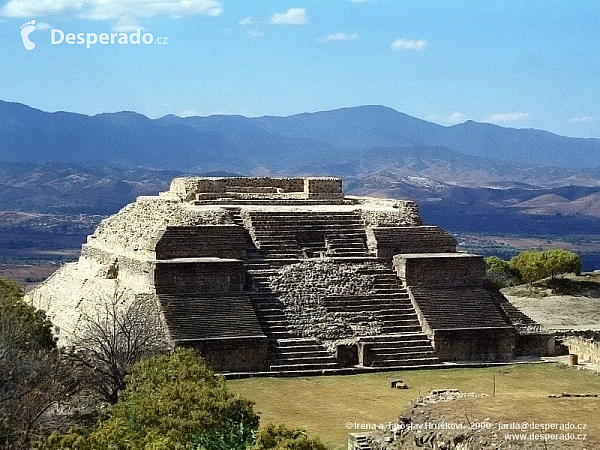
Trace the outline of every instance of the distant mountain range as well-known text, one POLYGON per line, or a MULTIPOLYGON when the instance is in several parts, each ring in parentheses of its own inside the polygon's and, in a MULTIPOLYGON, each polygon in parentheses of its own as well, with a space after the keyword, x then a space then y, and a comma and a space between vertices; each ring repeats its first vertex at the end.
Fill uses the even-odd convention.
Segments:
POLYGON ((11 162, 62 162, 90 165, 117 165, 125 167, 147 167, 157 169, 204 171, 217 170, 242 171, 247 174, 312 171, 316 168, 324 172, 356 175, 361 166, 375 158, 380 164, 403 163, 403 159, 433 158, 456 165, 486 167, 504 162, 504 172, 513 165, 592 169, 600 167, 600 140, 565 137, 534 129, 515 129, 471 121, 447 127, 421 120, 382 106, 364 106, 282 117, 267 116, 255 118, 223 115, 181 118, 171 114, 155 120, 133 112, 106 113, 93 116, 64 112, 49 113, 20 104, 0 101, 0 159, 11 162))

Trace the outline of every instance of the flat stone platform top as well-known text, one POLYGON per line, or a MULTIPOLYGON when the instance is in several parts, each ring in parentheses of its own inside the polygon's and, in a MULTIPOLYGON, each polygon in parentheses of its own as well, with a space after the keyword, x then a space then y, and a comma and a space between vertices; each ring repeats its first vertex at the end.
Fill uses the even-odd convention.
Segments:
POLYGON ((353 214, 365 226, 386 227, 419 226, 421 222, 417 206, 413 201, 365 197, 343 196, 342 179, 325 177, 293 178, 245 178, 241 177, 221 178, 184 177, 173 179, 169 190, 156 196, 141 196, 133 203, 128 205, 116 214, 102 221, 94 234, 88 237, 88 245, 118 253, 151 258, 157 237, 168 227, 207 227, 240 225, 248 216, 263 214, 278 216, 274 220, 295 222, 295 215, 353 214))
POLYGON ((424 253, 402 254, 394 256, 394 258, 403 259, 417 259, 419 260, 431 258, 432 259, 456 259, 475 258, 480 259, 484 256, 475 254, 455 252, 457 253, 424 253))

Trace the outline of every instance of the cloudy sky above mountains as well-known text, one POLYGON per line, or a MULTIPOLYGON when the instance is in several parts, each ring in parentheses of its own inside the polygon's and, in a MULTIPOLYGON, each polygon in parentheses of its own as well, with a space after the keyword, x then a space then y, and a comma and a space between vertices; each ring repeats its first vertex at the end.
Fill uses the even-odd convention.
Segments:
POLYGON ((379 104, 447 126, 471 119, 520 128, 540 128, 566 135, 600 137, 600 29, 598 25, 600 6, 597 2, 504 1, 500 2, 457 1, 453 2, 362 0, 303 1, 273 0, 250 2, 219 0, 0 0, 0 99, 21 102, 47 111, 66 110, 90 114, 131 109, 155 118, 170 113, 181 115, 238 114, 249 116, 282 115, 368 104, 379 104), (138 29, 153 36, 153 45, 83 44, 51 44, 52 29, 68 33, 131 33, 138 29), (37 28, 27 35, 35 46, 34 50, 24 49, 21 26, 35 19, 37 28), (167 45, 154 45, 157 38, 166 38, 167 45))

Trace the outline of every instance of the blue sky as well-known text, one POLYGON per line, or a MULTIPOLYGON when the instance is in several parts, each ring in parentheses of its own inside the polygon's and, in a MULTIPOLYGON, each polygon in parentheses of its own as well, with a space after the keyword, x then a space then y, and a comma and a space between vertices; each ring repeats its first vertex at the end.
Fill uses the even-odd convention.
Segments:
POLYGON ((65 110, 88 114, 133 110, 155 118, 170 113, 181 115, 238 114, 249 116, 282 115, 368 104, 379 104, 448 126, 469 119, 520 128, 539 128, 566 135, 600 137, 600 3, 556 1, 462 1, 330 0, 326 1, 280 0, 250 2, 223 0, 0 0, 0 99, 20 102, 48 111, 65 110), (167 45, 86 45, 51 44, 51 29, 76 33, 131 32, 137 28, 156 37, 167 37, 167 45), (21 41, 20 26, 35 19, 37 27, 29 36, 36 48, 28 52, 21 41))

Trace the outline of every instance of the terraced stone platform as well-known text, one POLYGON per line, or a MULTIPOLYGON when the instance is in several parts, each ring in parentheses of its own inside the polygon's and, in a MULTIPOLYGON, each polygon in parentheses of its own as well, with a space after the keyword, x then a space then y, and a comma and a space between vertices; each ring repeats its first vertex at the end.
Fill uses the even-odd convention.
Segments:
MULTIPOLYGON (((512 357, 519 332, 514 323, 517 313, 488 294, 481 282, 485 270, 480 257, 456 253, 456 240, 441 228, 422 224, 416 204, 412 201, 344 196, 340 178, 302 178, 186 177, 173 180, 170 190, 155 197, 142 197, 102 222, 83 247, 79 262, 61 268, 54 276, 27 297, 60 326, 60 345, 67 345, 74 334, 80 331, 86 316, 116 294, 123 300, 120 308, 138 302, 148 314, 158 316, 165 338, 172 346, 183 345, 196 348, 219 372, 240 375, 296 375, 345 373, 402 368, 443 367, 446 361, 468 360, 491 361, 512 357), (482 350, 481 342, 493 342, 482 350)), ((525 352, 538 341, 530 338, 518 351, 525 352)))

